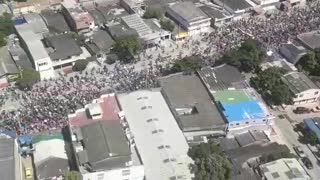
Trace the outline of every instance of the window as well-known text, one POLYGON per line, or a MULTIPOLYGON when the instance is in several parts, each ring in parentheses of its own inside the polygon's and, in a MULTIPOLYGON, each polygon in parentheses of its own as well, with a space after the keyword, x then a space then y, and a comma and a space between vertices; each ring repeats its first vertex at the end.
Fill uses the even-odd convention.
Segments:
POLYGON ((156 130, 152 131, 152 134, 156 134, 158 131, 159 130, 156 130))
POLYGON ((152 122, 152 119, 148 119, 147 122, 152 122))
POLYGON ((38 63, 38 66, 43 66, 49 64, 46 62, 42 62, 44 63, 38 63))
POLYGON ((244 122, 247 124, 249 124, 249 122, 244 122))
POLYGON ((237 127, 239 124, 240 123, 236 123, 237 127))
POLYGON ((138 99, 137 97, 137 100, 141 100, 142 98, 143 97, 139 97, 138 99))
POLYGON ((99 173, 101 174, 97 174, 97 179, 99 180, 103 180, 104 178, 104 173, 99 173))
POLYGON ((299 98, 303 97, 303 94, 302 94, 298 96, 301 97, 299 98))
POLYGON ((265 120, 267 119, 263 119, 263 122, 267 121, 265 120))
POLYGON ((169 159, 164 159, 163 162, 165 163, 167 163, 171 160, 169 159))
POLYGON ((157 147, 159 148, 157 149, 163 149, 165 147, 162 145, 157 147))
POLYGON ((122 170, 122 176, 126 176, 130 175, 130 169, 125 169, 127 170, 122 170))
POLYGON ((175 162, 177 160, 175 158, 171 158, 170 161, 175 162))
POLYGON ((169 145, 164 146, 168 149, 172 147, 169 145))
POLYGON ((144 110, 148 107, 144 106, 140 108, 142 109, 140 110, 144 110))
POLYGON ((320 92, 317 91, 313 94, 316 95, 320 92))

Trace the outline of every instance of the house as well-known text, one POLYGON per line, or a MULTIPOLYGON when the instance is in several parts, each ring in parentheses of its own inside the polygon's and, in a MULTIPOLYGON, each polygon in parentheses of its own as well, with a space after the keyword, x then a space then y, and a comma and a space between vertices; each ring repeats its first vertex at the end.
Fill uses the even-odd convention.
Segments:
POLYGON ((209 29, 211 24, 211 18, 200 9, 193 4, 194 3, 190 1, 187 1, 183 2, 178 2, 174 4, 169 6, 167 10, 167 15, 186 31, 187 31, 189 36, 203 32, 208 32, 209 29))
POLYGON ((320 90, 318 86, 314 83, 302 72, 290 72, 281 78, 284 83, 289 87, 289 89, 294 96, 293 101, 294 105, 303 104, 304 104, 317 101, 319 97, 319 92, 320 90))
POLYGON ((268 180, 288 179, 293 180, 308 180, 312 179, 310 177, 296 158, 283 158, 274 161, 263 164, 259 166, 259 169, 262 175, 262 177, 268 180))
POLYGON ((86 11, 82 8, 77 6, 77 7, 68 8, 67 6, 63 6, 62 10, 62 14, 63 14, 69 26, 73 31, 78 32, 83 30, 85 31, 89 29, 89 28, 93 28, 95 25, 93 17, 86 11))
POLYGON ((311 50, 315 50, 319 48, 320 48, 320 32, 318 31, 310 31, 312 32, 308 32, 300 34, 297 37, 298 41, 307 49, 311 50))
POLYGON ((226 123, 213 100, 197 75, 192 73, 192 74, 177 73, 167 76, 159 78, 159 83, 162 88, 162 93, 164 97, 168 103, 181 129, 184 133, 188 140, 192 140, 196 136, 203 136, 214 135, 218 136, 225 135, 226 123))
POLYGON ((0 171, 1 177, 2 179, 11 180, 16 180, 17 173, 20 173, 20 169, 15 168, 20 166, 17 165, 22 162, 17 161, 19 154, 17 154, 16 149, 16 144, 14 139, 9 138, 5 138, 1 137, 0 140, 0 171))
POLYGON ((127 128, 127 124, 123 120, 116 98, 114 94, 106 94, 93 101, 93 103, 86 105, 85 108, 77 110, 74 114, 69 114, 69 129, 71 137, 73 153, 76 160, 76 165, 82 176, 82 180, 103 179, 118 179, 139 180, 143 180, 145 175, 144 166, 139 158, 135 143, 134 144, 127 128))
POLYGON ((289 62, 294 65, 295 65, 299 62, 300 58, 306 54, 307 54, 307 50, 303 47, 298 45, 292 44, 286 43, 288 44, 282 44, 279 49, 280 54, 289 62))
POLYGON ((5 46, 0 48, 0 88, 8 86, 10 81, 11 81, 15 80, 18 76, 20 71, 18 67, 13 60, 10 55, 8 51, 8 46, 5 46))

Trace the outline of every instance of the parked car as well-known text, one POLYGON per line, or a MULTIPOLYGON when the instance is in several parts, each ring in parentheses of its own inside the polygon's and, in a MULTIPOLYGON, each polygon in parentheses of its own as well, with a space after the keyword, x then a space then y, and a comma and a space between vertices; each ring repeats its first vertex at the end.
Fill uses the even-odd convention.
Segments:
POLYGON ((300 158, 302 158, 306 157, 306 155, 303 150, 302 150, 300 146, 294 146, 293 148, 300 158))
POLYGON ((304 107, 298 107, 294 110, 293 111, 294 113, 299 114, 304 114, 309 113, 312 111, 308 108, 304 107))
POLYGON ((32 169, 30 168, 25 168, 25 179, 27 180, 32 179, 32 169))
POLYGON ((303 159, 302 157, 302 161, 305 166, 309 169, 312 169, 313 168, 313 164, 312 163, 308 157, 304 157, 303 159))
POLYGON ((320 112, 320 106, 317 106, 313 108, 312 109, 311 111, 315 113, 318 112, 320 112))

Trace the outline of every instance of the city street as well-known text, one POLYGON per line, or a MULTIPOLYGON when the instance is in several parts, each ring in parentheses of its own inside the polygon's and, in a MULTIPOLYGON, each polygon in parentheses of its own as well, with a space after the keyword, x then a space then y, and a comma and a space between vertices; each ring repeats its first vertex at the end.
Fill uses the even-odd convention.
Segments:
MULTIPOLYGON (((293 146, 300 145, 303 150, 305 153, 309 158, 314 166, 313 169, 309 170, 303 165, 303 166, 307 171, 311 177, 315 180, 316 180, 320 179, 320 167, 318 164, 317 160, 309 148, 305 145, 300 143, 298 140, 299 135, 293 130, 293 127, 289 120, 285 118, 283 119, 276 118, 274 121, 274 125, 275 125, 274 129, 279 136, 280 136, 282 140, 284 140, 286 144, 293 153, 295 153, 293 149, 293 146)), ((300 163, 302 163, 301 160, 300 163)))

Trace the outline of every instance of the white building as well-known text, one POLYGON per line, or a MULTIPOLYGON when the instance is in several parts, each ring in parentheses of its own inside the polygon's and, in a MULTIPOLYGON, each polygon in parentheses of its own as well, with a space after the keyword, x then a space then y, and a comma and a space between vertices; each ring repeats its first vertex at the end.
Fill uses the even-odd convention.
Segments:
POLYGON ((311 179, 299 162, 294 158, 284 158, 264 164, 260 165, 260 171, 263 177, 268 180, 276 180, 280 179, 283 180, 287 179, 294 180, 309 180, 311 179))
POLYGON ((41 79, 45 79, 54 78, 55 77, 51 59, 50 58, 41 40, 41 36, 34 33, 31 28, 30 25, 25 23, 26 24, 16 25, 15 28, 19 37, 21 41, 21 45, 24 49, 33 63, 34 69, 40 73, 40 77, 41 79))
POLYGON ((185 1, 187 2, 180 2, 172 5, 168 7, 167 14, 180 26, 185 30, 188 32, 189 36, 203 32, 207 32, 209 30, 211 23, 211 18, 208 17, 202 10, 197 7, 190 1, 185 1))
POLYGON ((294 100, 293 98, 294 105, 303 104, 314 102, 318 100, 320 94, 320 90, 318 86, 309 79, 304 73, 300 72, 290 72, 282 77, 282 81, 286 84, 287 84, 290 90, 295 96, 294 100))
POLYGON ((129 130, 132 135, 133 141, 136 145, 138 151, 145 168, 146 180, 180 179, 191 180, 193 176, 189 169, 189 165, 194 162, 187 154, 189 147, 184 136, 161 93, 159 89, 153 89, 151 90, 142 90, 118 95, 118 99, 122 108, 126 120, 129 126, 129 130))

